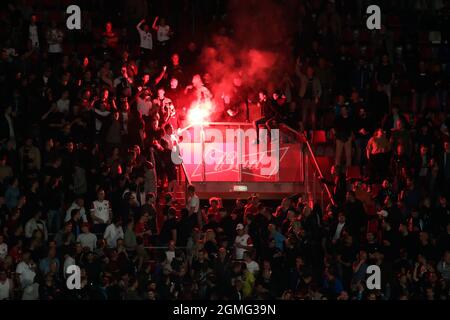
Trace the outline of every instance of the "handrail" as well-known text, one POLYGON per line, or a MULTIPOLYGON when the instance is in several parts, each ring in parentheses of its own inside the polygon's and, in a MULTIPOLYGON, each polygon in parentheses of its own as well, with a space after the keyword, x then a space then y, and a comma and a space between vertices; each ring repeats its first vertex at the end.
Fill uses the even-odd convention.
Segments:
POLYGON ((287 130, 294 134, 298 139, 305 143, 313 161, 314 166, 319 176, 319 180, 322 184, 323 185, 332 204, 334 207, 335 203, 334 198, 327 184, 323 183, 322 180, 324 177, 311 146, 311 145, 306 136, 304 133, 301 133, 288 126, 284 124, 280 124, 280 128, 282 128, 287 130))
MULTIPOLYGON (((186 195, 188 191, 188 186, 192 185, 191 184, 190 180, 188 176, 186 168, 183 162, 180 165, 180 166, 185 177, 185 181, 184 190, 186 195)), ((185 202, 187 205, 187 199, 186 197, 185 202)))
POLYGON ((187 182, 187 185, 191 185, 190 179, 189 179, 186 168, 183 162, 180 165, 184 174, 186 182, 187 182))

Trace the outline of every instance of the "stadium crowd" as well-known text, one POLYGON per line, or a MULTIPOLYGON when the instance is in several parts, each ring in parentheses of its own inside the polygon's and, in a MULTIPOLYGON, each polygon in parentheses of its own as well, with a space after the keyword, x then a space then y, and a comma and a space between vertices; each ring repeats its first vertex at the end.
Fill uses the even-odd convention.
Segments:
MULTIPOLYGON (((201 42, 180 36, 184 15, 175 10, 162 17, 131 21, 115 16, 107 21, 93 18, 100 8, 113 12, 104 1, 94 1, 90 10, 83 14, 84 31, 71 33, 48 14, 55 9, 49 1, 39 1, 39 14, 23 1, 3 1, 0 5, 0 144, 0 299, 25 300, 95 299, 100 300, 228 299, 385 300, 397 299, 448 300, 450 295, 450 154, 448 98, 450 49, 449 45, 450 1, 379 1, 383 10, 383 28, 378 31, 367 31, 363 12, 367 1, 342 1, 297 0, 297 29, 293 40, 293 64, 282 80, 265 86, 272 89, 251 88, 249 96, 239 94, 242 78, 234 78, 235 92, 223 102, 234 105, 224 116, 232 118, 251 100, 260 107, 262 118, 254 122, 258 126, 282 122, 299 131, 325 130, 336 147, 332 173, 321 181, 332 187, 334 204, 324 207, 300 194, 277 201, 262 201, 256 195, 225 205, 218 196, 203 204, 190 185, 181 204, 172 193, 178 187, 179 168, 170 160, 176 129, 183 124, 191 104, 211 97, 208 78, 199 61, 201 42), (381 290, 367 290, 366 283, 368 265, 378 265, 381 270, 381 290), (81 267, 81 290, 67 290, 67 267, 75 264, 81 267), (362 178, 349 180, 348 173, 356 165, 362 178)), ((227 20, 225 0, 202 10, 205 25, 227 20)))

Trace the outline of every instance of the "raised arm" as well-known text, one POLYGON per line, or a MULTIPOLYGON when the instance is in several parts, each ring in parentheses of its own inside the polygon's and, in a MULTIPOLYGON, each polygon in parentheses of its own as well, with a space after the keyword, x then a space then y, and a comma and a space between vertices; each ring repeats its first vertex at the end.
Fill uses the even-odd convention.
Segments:
POLYGON ((159 84, 159 83, 162 79, 164 76, 167 69, 167 66, 164 66, 162 71, 158 77, 156 78, 154 82, 155 86, 159 84))
POLYGON ((136 26, 136 28, 139 32, 141 29, 142 31, 141 26, 145 21, 145 19, 142 19, 136 26))
POLYGON ((159 28, 157 25, 157 23, 159 19, 158 15, 157 18, 156 16, 152 25, 152 28, 157 31, 159 28))

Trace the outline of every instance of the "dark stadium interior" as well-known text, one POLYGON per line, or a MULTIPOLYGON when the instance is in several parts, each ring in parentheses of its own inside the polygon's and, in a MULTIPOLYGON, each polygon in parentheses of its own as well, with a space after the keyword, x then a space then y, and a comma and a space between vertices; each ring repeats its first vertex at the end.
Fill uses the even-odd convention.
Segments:
MULTIPOLYGON (((0 300, 434 300, 450 299, 450 0, 442 0, 102 0, 0 0, 0 300), (227 173, 212 166, 207 175, 204 161, 196 167, 173 162, 173 151, 184 143, 180 133, 196 127, 207 128, 215 124, 221 128, 266 129, 273 137, 280 130, 280 147, 291 150, 280 162, 280 172, 265 178, 242 166, 227 173), (368 5, 381 7, 381 30, 369 30, 366 25, 368 5), (70 30, 66 24, 68 5, 81 7, 81 29, 70 30), (375 265, 381 270, 381 289, 367 288, 368 267, 375 265), (81 288, 71 291, 67 284, 72 264, 81 268, 81 288)), ((260 146, 268 141, 257 135, 250 145, 260 146)))

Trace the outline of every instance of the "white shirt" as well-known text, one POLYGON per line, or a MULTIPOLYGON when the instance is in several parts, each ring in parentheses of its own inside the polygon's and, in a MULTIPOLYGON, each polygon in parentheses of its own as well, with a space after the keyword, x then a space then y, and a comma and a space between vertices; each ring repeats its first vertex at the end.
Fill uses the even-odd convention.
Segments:
POLYGON ((257 273, 260 269, 259 268, 259 264, 255 261, 252 260, 251 262, 246 262, 247 271, 248 270, 253 274, 257 273))
POLYGON ((63 38, 63 34, 61 30, 55 29, 51 29, 50 31, 49 29, 47 36, 49 45, 48 52, 51 53, 61 53, 62 51, 62 45, 61 45, 63 38))
POLYGON ((34 231, 39 229, 40 230, 43 232, 44 238, 45 239, 47 239, 47 231, 45 222, 42 220, 37 220, 34 218, 32 218, 26 223, 25 228, 25 237, 27 238, 31 238, 33 235, 34 231))
POLYGON ((175 251, 166 251, 166 257, 169 264, 171 264, 173 260, 175 257, 175 251))
POLYGON ((10 297, 11 281, 8 277, 4 283, 0 282, 0 301, 3 300, 11 298, 10 297))
POLYGON ((199 211, 199 203, 200 205, 199 197, 197 195, 193 195, 195 196, 190 197, 187 203, 187 209, 194 207, 194 213, 198 213, 199 211))
POLYGON ((59 99, 56 104, 58 112, 66 114, 68 114, 70 109, 70 100, 68 99, 59 99))
POLYGON ((68 209, 67 209, 65 218, 65 222, 69 221, 71 218, 71 211, 75 209, 79 209, 80 211, 80 215, 83 222, 88 222, 85 210, 85 208, 83 207, 78 206, 74 201, 68 209))
POLYGON ((86 247, 87 247, 92 251, 96 249, 97 237, 95 234, 91 233, 80 233, 77 238, 77 242, 81 242, 80 243, 83 248, 86 247))
POLYGON ((334 235, 333 240, 338 240, 340 237, 341 232, 345 225, 345 221, 344 223, 340 223, 338 224, 334 235))
POLYGON ((38 300, 39 298, 39 285, 38 283, 35 283, 31 284, 25 288, 24 289, 22 296, 22 300, 38 300))
POLYGON ((110 224, 106 229, 104 233, 104 238, 107 242, 107 244, 109 248, 115 248, 117 245, 117 240, 119 239, 123 239, 124 235, 122 227, 118 227, 114 224, 110 224))
MULTIPOLYGON (((104 222, 102 223, 107 223, 110 217, 110 208, 109 201, 107 200, 100 201, 96 199, 93 203, 93 209, 91 209, 91 211, 95 217, 99 218, 104 222)), ((102 222, 94 221, 94 224, 98 224, 102 222)))
MULTIPOLYGON (((236 236, 235 240, 235 244, 239 244, 244 246, 248 246, 252 247, 253 246, 252 241, 249 235, 247 234, 245 234, 241 236, 236 236)), ((244 256, 244 252, 248 250, 247 249, 235 247, 235 258, 238 260, 242 260, 244 256)))
POLYGON ((19 279, 23 289, 24 288, 32 284, 36 275, 36 273, 31 269, 30 265, 23 261, 17 265, 16 269, 16 273, 19 274, 19 279))
POLYGON ((152 50, 153 46, 152 36, 151 32, 146 32, 143 30, 139 28, 138 29, 138 30, 140 38, 140 47, 145 49, 152 50))
POLYGON ((152 108, 152 103, 151 99, 143 99, 139 97, 137 99, 137 109, 141 115, 146 116, 148 116, 150 111, 152 108))
POLYGON ((169 34, 170 30, 169 24, 164 26, 159 26, 157 32, 157 40, 160 42, 166 41, 170 40, 169 34))
POLYGON ((32 43, 32 47, 35 48, 39 48, 39 41, 37 25, 30 25, 29 28, 29 39, 30 39, 32 43))

